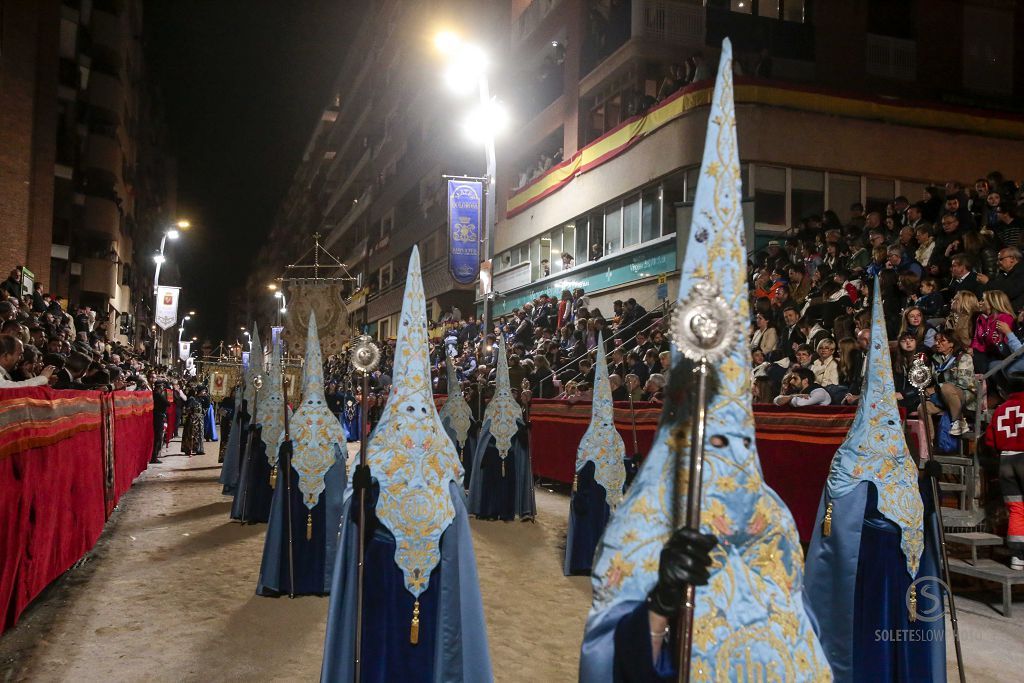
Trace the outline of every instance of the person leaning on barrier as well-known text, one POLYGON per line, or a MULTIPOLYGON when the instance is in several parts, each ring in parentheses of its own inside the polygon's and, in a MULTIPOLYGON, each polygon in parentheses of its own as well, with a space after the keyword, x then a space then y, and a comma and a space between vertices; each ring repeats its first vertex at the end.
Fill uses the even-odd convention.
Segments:
POLYGON ((12 379, 11 372, 17 365, 22 356, 24 348, 22 341, 15 337, 8 335, 0 335, 0 388, 13 388, 43 386, 48 386, 54 367, 49 365, 43 368, 39 375, 22 381, 16 381, 12 379))

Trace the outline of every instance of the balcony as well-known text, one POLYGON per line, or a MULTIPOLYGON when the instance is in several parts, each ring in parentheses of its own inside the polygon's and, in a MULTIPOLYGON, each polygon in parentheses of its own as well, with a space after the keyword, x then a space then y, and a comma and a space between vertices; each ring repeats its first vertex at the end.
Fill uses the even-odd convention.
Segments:
POLYGON ((82 291, 92 293, 102 294, 109 298, 114 298, 118 295, 117 268, 117 263, 108 259, 98 258, 84 258, 80 260, 82 264, 81 287, 82 291))
POLYGON ((704 7, 699 3, 686 2, 685 0, 644 0, 632 4, 631 37, 663 42, 675 45, 700 47, 705 44, 706 21, 704 7))
POLYGON ((340 200, 347 195, 355 183, 367 182, 371 176, 369 167, 369 163, 371 156, 371 149, 367 148, 351 170, 346 178, 331 196, 327 203, 324 213, 325 216, 334 215, 336 209, 344 209, 344 206, 339 206, 340 200))
POLYGON ((537 28, 542 24, 544 19, 560 4, 562 0, 533 0, 512 24, 512 46, 517 46, 528 39, 537 28))
POLYGON ((865 71, 870 75, 886 78, 905 81, 912 81, 916 79, 916 41, 908 40, 874 34, 866 34, 866 56, 865 71))
POLYGON ((85 165, 89 169, 102 171, 109 174, 116 179, 121 177, 123 159, 120 145, 117 139, 98 133, 90 133, 87 140, 87 146, 85 158, 85 165))
POLYGON ((89 78, 88 101, 92 106, 104 109, 111 113, 115 120, 119 120, 124 100, 124 91, 119 78, 93 69, 89 78))
POLYGON ((127 31, 121 17, 97 9, 92 12, 91 35, 94 48, 99 48, 119 66, 122 62, 125 46, 125 42, 127 31))
POLYGON ((113 200, 104 197, 86 196, 83 212, 83 229, 91 233, 116 242, 120 235, 120 213, 116 204, 113 200))

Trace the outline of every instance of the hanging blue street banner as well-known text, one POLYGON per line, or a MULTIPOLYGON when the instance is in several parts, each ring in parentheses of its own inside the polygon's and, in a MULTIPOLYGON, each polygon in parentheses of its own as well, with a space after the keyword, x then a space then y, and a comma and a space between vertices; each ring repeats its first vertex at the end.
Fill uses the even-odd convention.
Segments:
POLYGON ((482 215, 482 185, 481 181, 448 180, 449 254, 449 269, 454 280, 461 284, 471 284, 478 278, 480 266, 480 223, 482 215))

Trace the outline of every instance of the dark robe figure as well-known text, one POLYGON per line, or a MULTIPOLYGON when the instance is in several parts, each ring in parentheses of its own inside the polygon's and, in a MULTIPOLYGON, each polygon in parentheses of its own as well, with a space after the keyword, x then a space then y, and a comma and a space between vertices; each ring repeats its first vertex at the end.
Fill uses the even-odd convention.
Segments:
POLYGON ((271 467, 267 458, 267 448, 262 439, 262 425, 256 424, 248 427, 245 438, 237 489, 234 496, 230 514, 231 518, 246 523, 263 523, 269 520, 271 502, 274 491, 271 485, 271 467))
POLYGON ((348 442, 360 441, 360 426, 362 422, 362 409, 357 397, 345 391, 340 398, 341 410, 339 418, 348 442))
POLYGON ((468 505, 470 513, 481 519, 510 521, 518 518, 532 520, 536 514, 528 424, 523 421, 522 410, 511 393, 504 337, 500 341, 496 377, 496 391, 485 411, 472 460, 468 505))
POLYGON ((907 446, 896 400, 880 286, 876 278, 867 369, 857 414, 846 439, 834 456, 807 555, 805 603, 817 622, 816 630, 837 681, 945 681, 946 672, 943 589, 941 584, 938 528, 929 496, 922 496, 919 473, 907 446))
POLYGON ((181 444, 182 453, 190 456, 205 453, 204 446, 204 419, 201 401, 197 396, 193 395, 185 401, 182 417, 183 426, 181 444))
POLYGON ((334 683, 355 681, 356 625, 361 622, 360 682, 367 683, 434 683, 461 681, 472 683, 492 681, 480 593, 458 459, 434 406, 430 386, 426 313, 417 247, 413 247, 396 345, 392 393, 367 446, 367 464, 359 466, 353 476, 353 488, 345 503, 340 545, 332 585, 321 681, 334 683), (366 541, 361 616, 357 594, 360 533, 366 541))
MULTIPOLYGON (((289 431, 278 452, 278 467, 260 573, 256 593, 263 596, 294 595, 326 595, 330 590, 342 516, 343 499, 347 484, 345 438, 338 419, 329 409, 324 395, 323 366, 315 316, 311 313, 308 325, 307 344, 303 376, 302 404, 289 419, 289 431)), ((258 459, 267 464, 264 455, 258 459)))

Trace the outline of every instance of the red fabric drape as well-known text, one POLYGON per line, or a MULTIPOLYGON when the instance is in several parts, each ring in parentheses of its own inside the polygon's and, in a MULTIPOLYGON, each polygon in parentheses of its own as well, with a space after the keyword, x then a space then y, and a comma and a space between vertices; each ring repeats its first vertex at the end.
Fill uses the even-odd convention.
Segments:
MULTIPOLYGON (((856 407, 821 407, 794 409, 759 404, 755 409, 757 446, 766 483, 777 492, 793 513, 802 540, 809 540, 821 495, 834 453, 845 438, 856 411, 856 407)), ((591 405, 588 401, 571 404, 565 401, 537 399, 531 403, 531 450, 534 475, 566 483, 572 482, 578 446, 590 421, 591 405)), ((636 403, 638 451, 644 454, 650 449, 662 407, 656 404, 636 403)), ((625 442, 627 453, 632 451, 631 427, 628 403, 616 403, 615 423, 625 442)))
MULTIPOLYGON (((105 458, 99 392, 75 391, 55 391, 45 388, 0 390, 0 631, 12 626, 29 602, 94 546, 107 517, 105 458)), ((152 400, 149 394, 129 394, 122 418, 114 421, 115 443, 119 445, 114 462, 118 498, 145 465, 152 442, 152 400)))

